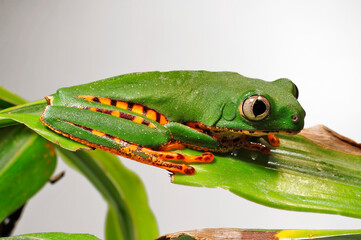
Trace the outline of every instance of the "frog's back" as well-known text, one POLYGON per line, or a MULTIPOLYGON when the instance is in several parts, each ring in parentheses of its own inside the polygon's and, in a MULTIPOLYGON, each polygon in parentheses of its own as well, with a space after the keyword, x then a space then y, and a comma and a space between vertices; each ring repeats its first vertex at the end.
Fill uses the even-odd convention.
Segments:
POLYGON ((80 94, 92 96, 103 97, 140 104, 156 110, 165 115, 170 121, 184 122, 197 121, 205 124, 212 125, 219 119, 225 102, 239 96, 240 92, 250 88, 255 81, 262 81, 262 80, 246 78, 236 73, 230 72, 185 71, 173 71, 169 72, 155 72, 135 73, 118 76, 87 84, 61 89, 58 92, 59 95, 75 97, 80 94))

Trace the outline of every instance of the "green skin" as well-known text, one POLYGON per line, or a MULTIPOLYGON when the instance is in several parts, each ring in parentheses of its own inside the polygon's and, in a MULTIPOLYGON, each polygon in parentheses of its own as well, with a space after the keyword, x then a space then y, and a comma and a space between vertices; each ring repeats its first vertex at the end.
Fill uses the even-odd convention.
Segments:
POLYGON ((171 140, 181 142, 187 145, 217 150, 221 147, 221 143, 213 137, 190 128, 183 124, 189 122, 198 122, 207 126, 221 128, 227 134, 238 130, 288 132, 298 132, 303 129, 305 113, 295 97, 295 86, 290 80, 284 79, 268 82, 258 79, 247 78, 236 73, 228 72, 184 71, 174 71, 170 72, 151 72, 127 74, 87 84, 66 88, 59 89, 56 94, 51 95, 52 101, 43 114, 42 121, 53 128, 65 133, 98 145, 110 148, 117 148, 122 147, 122 143, 116 143, 110 139, 94 135, 90 132, 66 122, 70 122, 103 132, 131 143, 150 148, 156 149, 166 144, 171 140), (142 105, 155 110, 166 116, 170 122, 164 125, 158 123, 141 115, 109 105, 105 105, 98 102, 92 102, 76 97, 80 95, 92 96, 109 98, 142 105), (270 101, 270 113, 265 119, 258 121, 250 121, 241 114, 239 107, 244 100, 253 95, 263 95, 270 101), (76 108, 79 106, 115 110, 142 117, 154 124, 157 128, 152 128, 138 123, 107 114, 76 108), (298 116, 296 122, 291 116, 298 116))

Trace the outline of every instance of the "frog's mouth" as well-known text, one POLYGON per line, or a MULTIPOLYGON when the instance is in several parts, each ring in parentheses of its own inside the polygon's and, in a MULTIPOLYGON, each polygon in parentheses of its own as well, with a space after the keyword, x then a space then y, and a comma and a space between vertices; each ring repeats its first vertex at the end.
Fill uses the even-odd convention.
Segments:
POLYGON ((258 137, 267 135, 272 134, 279 134, 294 135, 300 132, 301 131, 285 130, 254 130, 238 129, 223 127, 211 126, 207 126, 201 123, 197 122, 190 122, 186 124, 186 125, 198 131, 200 131, 212 136, 219 135, 227 135, 231 134, 238 135, 240 134, 253 136, 258 137))
POLYGON ((279 134, 294 135, 299 133, 300 131, 282 130, 249 130, 241 129, 223 128, 219 128, 214 131, 216 132, 230 132, 235 133, 248 135, 253 136, 262 136, 270 134, 279 134))

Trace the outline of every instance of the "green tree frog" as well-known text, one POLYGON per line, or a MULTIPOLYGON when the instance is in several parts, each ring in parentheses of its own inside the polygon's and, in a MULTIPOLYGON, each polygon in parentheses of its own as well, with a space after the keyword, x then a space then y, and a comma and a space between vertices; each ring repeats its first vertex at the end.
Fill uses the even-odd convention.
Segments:
POLYGON ((250 78, 231 72, 183 71, 173 71, 169 72, 151 72, 127 74, 87 84, 59 89, 55 94, 45 97, 48 104, 40 119, 44 124, 57 133, 94 148, 100 149, 132 159, 140 162, 183 174, 195 174, 195 168, 178 162, 212 162, 214 155, 210 152, 227 152, 241 148, 257 151, 266 154, 270 153, 270 147, 251 140, 257 137, 269 135, 270 145, 278 145, 278 139, 272 134, 296 134, 303 128, 305 112, 297 100, 298 94, 297 88, 290 80, 282 78, 271 82, 250 78), (185 147, 204 151, 202 155, 190 156, 168 150, 181 149, 185 147))

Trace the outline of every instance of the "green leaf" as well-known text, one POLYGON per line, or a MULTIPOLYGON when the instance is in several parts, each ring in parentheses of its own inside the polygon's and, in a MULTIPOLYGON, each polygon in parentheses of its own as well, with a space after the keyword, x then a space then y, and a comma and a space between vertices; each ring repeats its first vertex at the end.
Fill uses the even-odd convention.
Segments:
POLYGON ((143 240, 152 239, 158 236, 157 226, 153 215, 148 205, 146 193, 143 185, 140 179, 132 172, 122 165, 118 158, 112 154, 98 150, 90 151, 84 151, 70 152, 63 149, 59 149, 62 156, 70 165, 74 167, 89 179, 102 195, 109 205, 106 227, 106 239, 120 239, 129 240, 134 239, 143 240))
POLYGON ((25 104, 27 101, 21 98, 15 94, 11 92, 0 86, 0 109, 4 109, 15 105, 25 104))
POLYGON ((36 233, 21 235, 11 237, 1 238, 0 239, 9 240, 99 240, 99 238, 89 234, 78 234, 60 233, 55 232, 51 233, 36 233))
POLYGON ((109 208, 107 214, 105 226, 105 238, 108 239, 124 239, 123 234, 123 233, 120 227, 119 228, 120 222, 119 223, 116 209, 110 205, 107 207, 109 208))
POLYGON ((53 145, 40 136, 24 126, 20 125, 0 129, 0 204, 0 222, 15 210, 21 206, 37 192, 40 190, 49 179, 55 168, 56 164, 56 159, 55 152, 53 145))
POLYGON ((19 125, 19 122, 15 121, 11 119, 0 118, 0 128, 11 126, 15 125, 19 125))
POLYGON ((47 127, 40 121, 40 117, 46 106, 45 100, 38 101, 5 109, 0 112, 0 127, 11 125, 15 121, 24 124, 42 136, 46 139, 66 149, 74 151, 81 148, 85 149, 89 149, 89 147, 74 141, 70 139, 60 135, 54 132, 47 127))
MULTIPOLYGON (((24 104, 26 103, 26 101, 13 93, 0 86, 0 110, 12 107, 15 105, 24 104)), ((2 119, 4 120, 0 120, 0 128, 2 127, 14 125, 19 124, 15 121, 10 119, 2 119)))
POLYGON ((283 231, 279 231, 276 235, 277 239, 281 240, 298 239, 309 239, 330 240, 352 240, 361 239, 361 230, 281 230, 283 231))
MULTIPOLYGON (((323 147, 300 135, 293 136, 287 135, 279 136, 282 146, 272 149, 271 154, 267 155, 242 149, 228 154, 217 154, 213 163, 194 165, 197 172, 192 176, 173 174, 173 183, 193 186, 214 187, 221 187, 249 200, 268 206, 289 210, 329 213, 361 218, 361 155, 346 153, 323 147)), ((201 152, 186 149, 178 152, 194 155, 201 152)), ((350 142, 350 148, 360 149, 356 143, 350 142)), ((342 142, 334 144, 346 148, 342 142)), ((344 142, 348 142, 343 138, 338 136, 344 142)), ((334 140, 329 140, 332 146, 334 140)))

